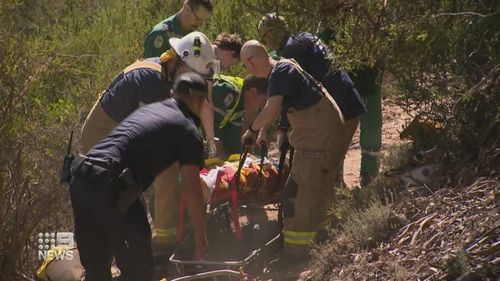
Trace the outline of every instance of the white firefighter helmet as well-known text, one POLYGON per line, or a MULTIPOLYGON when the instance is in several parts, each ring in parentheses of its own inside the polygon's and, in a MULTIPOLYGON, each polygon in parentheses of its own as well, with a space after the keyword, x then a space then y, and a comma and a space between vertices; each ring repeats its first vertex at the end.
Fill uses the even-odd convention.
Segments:
POLYGON ((172 48, 190 68, 202 75, 209 75, 213 72, 212 67, 215 58, 215 54, 211 42, 202 32, 194 31, 181 38, 170 38, 169 42, 172 48))

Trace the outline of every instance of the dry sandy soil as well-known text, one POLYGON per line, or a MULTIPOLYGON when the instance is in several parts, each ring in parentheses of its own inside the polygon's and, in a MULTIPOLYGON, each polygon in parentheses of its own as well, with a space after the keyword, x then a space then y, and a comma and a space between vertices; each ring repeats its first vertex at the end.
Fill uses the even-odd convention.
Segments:
MULTIPOLYGON (((388 99, 382 100, 383 117, 382 140, 382 153, 386 152, 387 149, 402 142, 399 137, 399 133, 402 131, 402 127, 411 120, 409 116, 399 107, 391 103, 388 99)), ((359 186, 360 182, 359 175, 361 156, 361 151, 359 143, 359 127, 358 127, 347 155, 344 164, 344 180, 348 187, 359 186)))

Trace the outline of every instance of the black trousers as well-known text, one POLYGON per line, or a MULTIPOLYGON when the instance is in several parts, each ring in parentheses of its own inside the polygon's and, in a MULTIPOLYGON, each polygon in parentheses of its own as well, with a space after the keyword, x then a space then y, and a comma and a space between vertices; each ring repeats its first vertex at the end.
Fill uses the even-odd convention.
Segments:
MULTIPOLYGON (((144 207, 138 199, 125 213, 119 212, 114 204, 117 186, 115 182, 113 189, 107 177, 107 172, 100 167, 92 166, 83 173, 74 173, 70 188, 70 193, 74 213, 75 233, 75 238, 79 252, 82 265, 85 269, 85 281, 106 281, 111 280, 111 264, 114 255, 118 267, 121 271, 120 280, 135 281, 150 281, 153 276, 153 259, 151 247, 151 231, 144 207)), ((83 164, 88 166, 88 162, 83 164)))

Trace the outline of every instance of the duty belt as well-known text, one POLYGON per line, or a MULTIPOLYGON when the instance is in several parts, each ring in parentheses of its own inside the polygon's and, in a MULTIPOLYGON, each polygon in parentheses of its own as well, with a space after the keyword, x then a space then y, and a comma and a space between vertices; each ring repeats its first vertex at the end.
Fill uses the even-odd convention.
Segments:
POLYGON ((71 165, 71 174, 81 176, 79 177, 90 175, 92 174, 98 176, 105 176, 110 179, 114 176, 118 176, 118 172, 114 169, 110 169, 110 168, 103 165, 91 162, 87 156, 81 155, 76 155, 71 165))
POLYGON ((103 180, 104 187, 102 188, 102 192, 109 193, 106 195, 113 199, 114 203, 119 211, 123 213, 127 211, 130 206, 136 201, 149 184, 144 181, 141 181, 137 179, 129 168, 122 169, 117 165, 110 168, 100 164, 92 162, 88 157, 81 155, 77 155, 71 165, 71 174, 83 180, 103 180))

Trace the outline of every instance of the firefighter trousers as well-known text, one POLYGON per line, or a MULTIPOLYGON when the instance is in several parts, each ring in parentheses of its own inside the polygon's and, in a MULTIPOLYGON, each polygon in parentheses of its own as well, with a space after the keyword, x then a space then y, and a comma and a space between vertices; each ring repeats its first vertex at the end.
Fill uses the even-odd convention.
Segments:
POLYGON ((160 247, 177 242, 176 241, 176 237, 179 212, 179 199, 181 195, 181 188, 179 183, 180 163, 176 162, 157 176, 153 184, 155 192, 154 197, 154 215, 155 232, 153 237, 154 243, 160 247))
POLYGON ((284 216, 284 254, 295 257, 306 257, 310 246, 314 241, 318 230, 322 228, 327 216, 327 212, 335 200, 335 191, 334 186, 338 173, 338 168, 345 156, 354 132, 355 131, 344 123, 341 113, 336 104, 330 97, 325 97, 315 105, 301 110, 292 110, 287 114, 291 125, 291 131, 289 137, 291 145, 295 148, 295 154, 290 175, 284 190, 282 203, 284 216))
POLYGON ((100 141, 106 137, 119 123, 110 118, 100 105, 100 98, 94 105, 86 119, 84 123, 82 128, 81 137, 80 141, 82 145, 84 154, 85 154, 95 145, 100 141))

